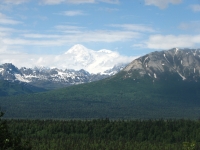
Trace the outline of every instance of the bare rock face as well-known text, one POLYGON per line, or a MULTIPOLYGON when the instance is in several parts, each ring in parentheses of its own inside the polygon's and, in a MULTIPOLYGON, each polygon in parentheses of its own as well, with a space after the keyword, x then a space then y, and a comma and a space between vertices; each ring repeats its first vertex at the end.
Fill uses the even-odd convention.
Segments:
POLYGON ((128 73, 124 76, 127 77, 131 77, 131 73, 136 72, 142 77, 142 76, 147 75, 153 78, 162 78, 166 73, 169 74, 175 74, 181 78, 183 80, 196 80, 200 79, 200 49, 183 49, 173 48, 173 49, 165 51, 155 52, 148 54, 137 59, 133 61, 126 67, 122 70, 128 73))

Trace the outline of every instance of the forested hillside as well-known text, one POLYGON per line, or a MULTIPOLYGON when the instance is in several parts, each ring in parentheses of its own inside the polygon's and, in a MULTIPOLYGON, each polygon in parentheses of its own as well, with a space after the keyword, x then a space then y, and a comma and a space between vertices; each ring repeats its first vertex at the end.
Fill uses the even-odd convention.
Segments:
POLYGON ((16 81, 18 82, 13 81, 1 80, 0 81, 0 97, 5 96, 17 95, 30 93, 43 92, 48 90, 45 90, 45 89, 33 86, 26 83, 20 82, 16 81))
POLYGON ((106 118, 106 117, 114 119, 132 119, 172 118, 183 118, 198 119, 200 112, 200 100, 199 102, 200 94, 200 84, 196 82, 177 80, 176 76, 167 81, 163 80, 157 80, 153 81, 149 76, 139 79, 130 78, 126 79, 123 78, 124 74, 122 71, 121 73, 111 78, 104 79, 104 80, 87 84, 78 85, 53 91, 42 93, 21 95, 19 96, 0 98, 0 104, 2 109, 6 111, 5 117, 10 118, 37 118, 35 119, 44 118, 63 118, 67 119, 106 118))

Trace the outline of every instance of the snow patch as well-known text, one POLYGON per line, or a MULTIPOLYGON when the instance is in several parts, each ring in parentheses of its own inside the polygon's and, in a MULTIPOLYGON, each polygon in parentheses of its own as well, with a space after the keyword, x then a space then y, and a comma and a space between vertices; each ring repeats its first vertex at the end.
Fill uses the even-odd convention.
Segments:
POLYGON ((145 61, 149 58, 147 57, 145 58, 143 63, 145 63, 145 61))
POLYGON ((195 52, 192 54, 195 56, 197 51, 196 49, 195 52))
POLYGON ((154 78, 157 78, 156 74, 154 72, 154 78))
POLYGON ((16 79, 22 82, 27 82, 27 83, 31 81, 25 79, 19 74, 15 74, 16 79))
POLYGON ((166 55, 164 53, 163 55, 167 61, 169 63, 170 63, 166 57, 166 55))
POLYGON ((182 81, 183 80, 187 79, 178 71, 177 72, 179 75, 180 76, 182 77, 182 81))
POLYGON ((175 55, 176 55, 179 49, 177 47, 175 50, 175 55))
POLYGON ((3 72, 4 70, 4 68, 0 68, 0 72, 3 72))

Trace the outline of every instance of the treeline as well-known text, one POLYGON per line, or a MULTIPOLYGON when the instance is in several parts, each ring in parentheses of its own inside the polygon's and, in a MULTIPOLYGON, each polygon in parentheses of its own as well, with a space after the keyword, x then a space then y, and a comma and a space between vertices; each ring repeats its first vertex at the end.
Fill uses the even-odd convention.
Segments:
POLYGON ((101 149, 116 150, 135 150, 162 150, 184 150, 200 149, 200 120, 161 120, 121 120, 97 119, 93 120, 70 120, 66 121, 60 120, 7 120, 9 127, 10 132, 15 135, 22 138, 22 142, 29 141, 29 147, 35 150, 56 150, 54 149, 65 150, 69 149, 78 150, 83 150, 81 149, 90 150, 97 150, 101 149))

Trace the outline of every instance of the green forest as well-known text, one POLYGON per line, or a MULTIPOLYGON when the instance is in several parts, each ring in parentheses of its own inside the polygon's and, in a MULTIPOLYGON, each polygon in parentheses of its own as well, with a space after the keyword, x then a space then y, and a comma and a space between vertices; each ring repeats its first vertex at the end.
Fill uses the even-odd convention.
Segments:
POLYGON ((200 120, 183 120, 185 119, 174 120, 170 119, 166 120, 161 119, 157 120, 111 120, 107 118, 105 119, 79 120, 3 120, 5 119, 0 120, 0 144, 1 150, 7 149, 12 150, 148 150, 196 150, 200 149, 200 120))
POLYGON ((0 150, 200 150, 200 122, 199 118, 200 110, 200 86, 199 82, 180 81, 174 82, 173 78, 166 81, 152 81, 147 78, 139 79, 133 78, 123 79, 121 75, 102 80, 101 82, 94 82, 86 84, 78 85, 46 92, 26 94, 20 94, 16 96, 4 96, 0 97, 0 102, 1 110, 5 111, 5 116, 1 113, 0 118, 4 117, 0 121, 0 150))
POLYGON ((4 96, 0 97, 0 105, 2 110, 6 112, 5 116, 6 118, 25 119, 89 119, 105 118, 116 119, 156 119, 163 118, 168 119, 172 118, 177 119, 198 119, 200 112, 200 82, 192 82, 179 80, 173 77, 173 79, 152 81, 152 79, 146 78, 139 79, 133 78, 123 79, 123 73, 116 76, 99 81, 85 84, 82 84, 46 92, 30 94, 23 94, 15 96, 4 96))

